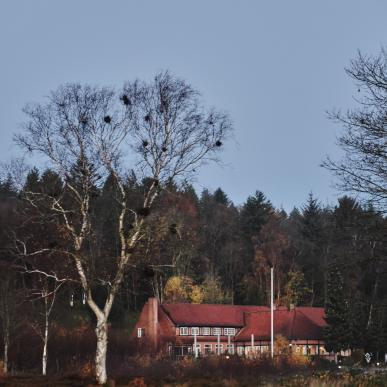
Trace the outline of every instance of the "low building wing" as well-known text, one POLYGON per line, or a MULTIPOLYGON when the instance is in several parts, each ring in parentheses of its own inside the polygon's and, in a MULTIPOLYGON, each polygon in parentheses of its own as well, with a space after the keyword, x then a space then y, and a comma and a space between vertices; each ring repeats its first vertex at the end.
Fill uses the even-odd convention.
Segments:
MULTIPOLYGON (((326 325, 324 318, 324 308, 310 308, 304 307, 302 308, 296 308, 292 310, 284 309, 274 310, 274 334, 283 336, 290 340, 322 340, 323 336, 323 329, 326 325)), ((235 339, 238 341, 248 341, 253 334, 256 340, 270 340, 271 330, 271 316, 270 311, 259 311, 261 312, 246 313, 246 325, 239 333, 235 339)))

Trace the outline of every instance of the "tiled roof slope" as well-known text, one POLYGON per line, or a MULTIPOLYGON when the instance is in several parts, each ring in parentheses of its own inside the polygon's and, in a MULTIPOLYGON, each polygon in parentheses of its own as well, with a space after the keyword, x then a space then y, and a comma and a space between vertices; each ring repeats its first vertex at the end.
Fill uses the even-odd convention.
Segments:
POLYGON ((249 306, 231 305, 209 304, 199 304, 178 303, 174 304, 162 304, 161 307, 168 315, 173 322, 178 326, 214 326, 225 327, 229 326, 234 327, 243 327, 245 324, 244 317, 244 313, 248 312, 252 313, 256 312, 269 311, 269 308, 265 306, 249 306))
MULTIPOLYGON (((315 340, 323 338, 323 329, 326 325, 324 318, 324 308, 304 307, 298 307, 293 310, 281 309, 274 311, 274 335, 280 334, 292 340, 306 340, 311 339, 315 340)), ((271 327, 270 322, 270 311, 267 310, 256 313, 246 313, 246 325, 237 335, 236 340, 248 341, 253 333, 256 340, 270 340, 271 327)))

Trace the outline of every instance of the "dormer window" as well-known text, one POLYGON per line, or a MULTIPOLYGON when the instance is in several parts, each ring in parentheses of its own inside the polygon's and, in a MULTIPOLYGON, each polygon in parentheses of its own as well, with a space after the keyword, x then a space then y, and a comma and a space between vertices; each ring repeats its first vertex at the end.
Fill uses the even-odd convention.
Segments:
POLYGON ((208 336, 211 335, 211 329, 208 327, 203 327, 202 330, 202 335, 208 336))
POLYGON ((188 327, 180 327, 180 335, 188 335, 188 327))
POLYGON ((212 334, 215 335, 221 335, 222 333, 222 329, 218 327, 212 329, 212 334))
POLYGON ((197 327, 192 327, 191 330, 191 335, 196 336, 194 335, 199 335, 199 328, 197 327))
POLYGON ((229 336, 234 336, 236 332, 236 329, 234 328, 224 328, 224 335, 229 336))

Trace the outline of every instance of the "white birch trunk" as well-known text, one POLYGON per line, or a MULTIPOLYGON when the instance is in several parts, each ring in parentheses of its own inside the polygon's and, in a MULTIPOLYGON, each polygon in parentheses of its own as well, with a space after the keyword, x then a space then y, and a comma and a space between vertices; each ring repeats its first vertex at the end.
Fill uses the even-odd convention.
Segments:
POLYGON ((95 361, 95 365, 96 379, 98 384, 105 384, 107 381, 106 360, 108 340, 107 321, 104 317, 103 319, 98 319, 97 324, 96 330, 95 330, 97 338, 97 345, 95 361))
POLYGON ((47 316, 46 318, 45 325, 45 329, 43 341, 43 347, 42 366, 42 375, 46 375, 47 371, 47 367, 48 353, 47 351, 48 347, 48 342, 49 326, 49 322, 47 316))
POLYGON ((7 335, 4 338, 4 350, 3 367, 3 373, 6 375, 8 372, 8 355, 9 341, 7 335))

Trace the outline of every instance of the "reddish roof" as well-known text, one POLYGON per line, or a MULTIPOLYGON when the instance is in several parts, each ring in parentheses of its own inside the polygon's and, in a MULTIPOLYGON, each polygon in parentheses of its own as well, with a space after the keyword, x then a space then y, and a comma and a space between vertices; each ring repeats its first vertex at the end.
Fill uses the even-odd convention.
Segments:
POLYGON ((229 326, 234 327, 242 327, 245 325, 244 316, 244 312, 260 312, 269 310, 269 308, 265 306, 248 306, 232 305, 210 304, 199 304, 177 303, 175 304, 162 304, 161 306, 173 322, 178 326, 214 326, 225 327, 229 326))
MULTIPOLYGON (((293 310, 281 309, 274 311, 274 335, 280 334, 291 340, 304 339, 302 340, 322 339, 323 335, 323 328, 326 324, 324 317, 324 308, 298 307, 293 310)), ((253 333, 256 340, 270 340, 271 326, 270 311, 262 311, 257 313, 250 313, 246 314, 246 327, 241 330, 235 340, 250 340, 253 333)))

